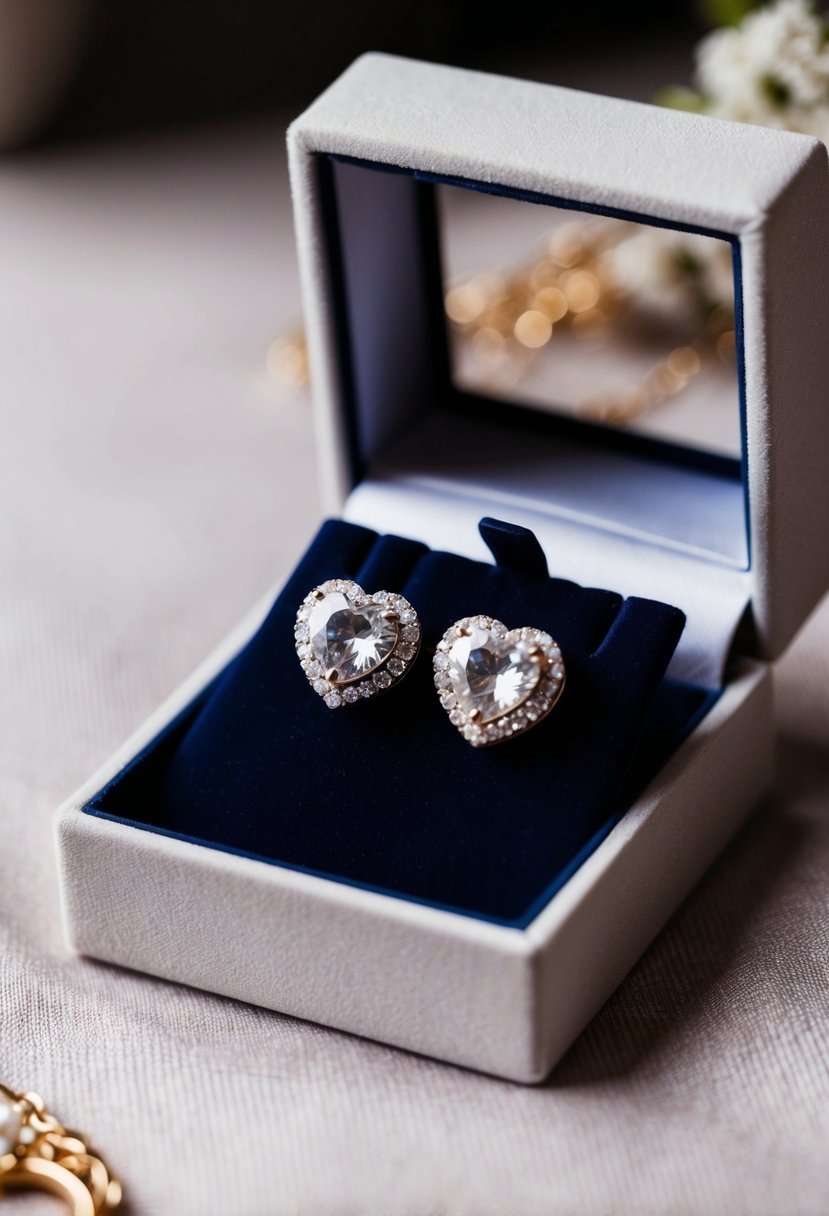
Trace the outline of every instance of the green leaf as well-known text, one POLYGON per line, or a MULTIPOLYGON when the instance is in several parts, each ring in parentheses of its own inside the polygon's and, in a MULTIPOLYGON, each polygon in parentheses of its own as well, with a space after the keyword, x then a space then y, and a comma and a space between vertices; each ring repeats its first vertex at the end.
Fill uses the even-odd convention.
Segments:
POLYGON ((678 86, 669 86, 662 89, 654 95, 653 100, 654 104, 667 108, 700 113, 705 112, 708 102, 705 96, 689 88, 678 86))
POLYGON ((766 74, 761 81, 761 86, 769 101, 774 105, 778 107, 784 107, 790 103, 792 99, 790 87, 783 81, 771 74, 766 74))
POLYGON ((701 16, 706 23, 714 27, 721 26, 738 26, 747 13, 756 8, 761 7, 757 0, 700 0, 698 5, 701 16))

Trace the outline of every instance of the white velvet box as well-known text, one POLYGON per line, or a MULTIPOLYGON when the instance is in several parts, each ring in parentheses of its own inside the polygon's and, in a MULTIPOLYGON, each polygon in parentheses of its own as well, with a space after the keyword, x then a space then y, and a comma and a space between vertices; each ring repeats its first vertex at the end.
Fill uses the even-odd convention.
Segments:
POLYGON ((769 662, 783 650, 829 583, 829 552, 823 540, 829 495, 820 460, 828 424, 822 398, 829 365, 829 257, 823 221, 827 202, 827 153, 817 140, 532 84, 371 54, 357 61, 291 128, 289 141, 323 477, 332 507, 356 522, 480 558, 476 520, 493 512, 535 530, 557 575, 677 604, 689 615, 672 674, 724 690, 716 703, 627 813, 526 928, 507 927, 88 814, 85 805, 186 708, 254 634, 267 606, 259 605, 208 661, 58 814, 57 837, 67 934, 76 951, 520 1081, 541 1080, 603 1003, 767 787, 772 769, 773 717, 769 662), (394 297, 418 301, 420 227, 409 187, 413 173, 421 180, 455 180, 732 238, 741 268, 745 486, 725 487, 694 473, 589 452, 577 463, 511 435, 501 469, 477 455, 473 423, 452 421, 454 447, 469 454, 448 466, 435 460, 435 425, 423 408, 427 303, 395 325, 394 297), (320 160, 325 158, 343 259, 351 265, 348 290, 335 299, 325 230, 333 221, 321 187, 320 160), (362 474, 356 482, 348 394, 359 388, 362 474), (343 376, 342 309, 350 322, 352 387, 343 376), (738 649, 733 639, 748 607, 754 626, 738 649), (596 497, 596 484, 612 486, 611 506, 596 497))

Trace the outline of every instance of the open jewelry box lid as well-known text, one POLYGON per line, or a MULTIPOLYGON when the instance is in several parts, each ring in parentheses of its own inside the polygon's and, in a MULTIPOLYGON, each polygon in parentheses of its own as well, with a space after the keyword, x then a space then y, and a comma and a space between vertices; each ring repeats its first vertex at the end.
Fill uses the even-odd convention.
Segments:
POLYGON ((781 653, 829 585, 829 479, 825 472, 829 417, 824 398, 829 377, 829 198, 826 149, 818 139, 505 78, 373 54, 358 59, 289 129, 289 149, 323 485, 330 505, 355 521, 478 557, 475 521, 482 514, 498 514, 535 529, 555 574, 673 602, 688 613, 688 626, 675 658, 674 674, 718 685, 742 618, 740 649, 771 659, 781 653), (742 409, 742 459, 735 469, 655 445, 618 450, 603 427, 582 427, 578 438, 528 431, 509 406, 494 429, 466 410, 449 374, 440 275, 439 236, 431 194, 437 182, 708 234, 730 241, 734 252, 737 359, 742 409))

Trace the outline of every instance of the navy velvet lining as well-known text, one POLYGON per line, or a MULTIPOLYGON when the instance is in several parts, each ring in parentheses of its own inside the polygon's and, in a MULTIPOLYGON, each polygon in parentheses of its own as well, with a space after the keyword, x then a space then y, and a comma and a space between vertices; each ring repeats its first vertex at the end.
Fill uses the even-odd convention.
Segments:
POLYGON ((196 703, 88 804, 85 810, 205 844, 505 924, 525 925, 597 844, 709 707, 716 693, 662 678, 685 623, 682 612, 666 605, 548 578, 538 569, 532 534, 487 520, 481 531, 499 553, 501 565, 487 565, 339 521, 326 522, 255 636, 196 703), (449 623, 465 614, 487 611, 511 627, 528 623, 551 631, 563 647, 568 670, 568 687, 551 718, 525 736, 500 747, 475 751, 456 732, 435 697, 428 654, 424 654, 402 684, 378 700, 330 712, 308 687, 292 647, 296 607, 311 586, 338 575, 354 577, 368 590, 399 589, 417 607, 424 627, 424 650, 433 647, 449 623))

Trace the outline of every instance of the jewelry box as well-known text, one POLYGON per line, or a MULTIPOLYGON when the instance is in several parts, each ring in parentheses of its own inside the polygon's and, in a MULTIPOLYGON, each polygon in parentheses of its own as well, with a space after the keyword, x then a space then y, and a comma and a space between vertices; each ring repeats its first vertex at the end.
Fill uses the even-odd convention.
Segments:
POLYGON ((772 665, 829 585, 829 550, 824 542, 829 486, 821 468, 829 355, 829 253, 826 240, 827 159, 819 140, 545 86, 374 54, 358 59, 289 129, 289 149, 322 475, 331 514, 286 586, 252 611, 222 646, 57 814, 57 841, 66 932, 75 951, 525 1083, 542 1080, 602 1005, 769 785, 773 758, 772 665), (435 194, 449 189, 708 236, 729 247, 734 268, 740 454, 732 459, 523 408, 519 402, 479 398, 459 388, 448 359, 435 194), (502 615, 508 627, 562 628, 574 655, 560 705, 524 739, 472 750, 451 725, 433 691, 425 652, 464 611, 502 615), (424 653, 410 675, 375 704, 326 708, 306 685, 294 652, 293 620, 303 595, 326 578, 357 578, 364 588, 405 593, 424 620, 424 653))

